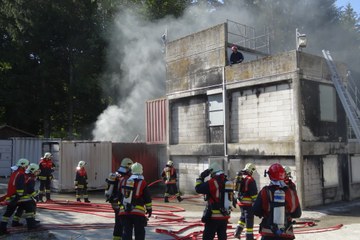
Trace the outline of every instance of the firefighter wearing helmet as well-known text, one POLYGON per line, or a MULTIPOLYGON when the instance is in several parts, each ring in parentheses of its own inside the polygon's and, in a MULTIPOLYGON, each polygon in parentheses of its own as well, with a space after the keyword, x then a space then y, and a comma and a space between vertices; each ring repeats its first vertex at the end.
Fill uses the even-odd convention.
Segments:
POLYGON ((43 197, 45 194, 46 200, 47 201, 51 201, 51 182, 53 178, 52 172, 53 174, 55 167, 55 165, 52 160, 52 155, 50 152, 46 152, 44 155, 45 156, 40 159, 39 165, 40 171, 38 178, 40 181, 40 185, 39 190, 40 190, 38 198, 39 202, 43 202, 43 197))
POLYGON ((41 222, 36 220, 35 221, 36 203, 35 198, 37 197, 38 191, 35 190, 35 185, 37 176, 39 173, 39 165, 35 163, 30 163, 26 169, 25 172, 25 185, 24 196, 19 201, 19 205, 13 218, 12 223, 12 227, 16 227, 23 226, 23 224, 19 222, 24 211, 26 212, 26 216, 27 216, 26 220, 33 226, 37 225, 41 222))
MULTIPOLYGON (((235 195, 237 199, 237 205, 239 205, 241 213, 236 230, 235 229, 234 237, 240 240, 241 233, 245 227, 245 235, 247 240, 254 240, 253 230, 254 220, 254 215, 252 207, 256 199, 258 191, 256 182, 252 175, 256 170, 256 166, 252 163, 247 163, 244 168, 240 172, 240 177, 237 177, 235 192, 235 195)), ((236 207, 236 205, 233 206, 236 207)))
POLYGON ((132 240, 133 231, 135 235, 135 239, 140 240, 145 240, 145 227, 147 224, 148 218, 150 218, 152 214, 152 200, 148 186, 146 181, 143 175, 143 166, 139 163, 134 163, 131 167, 131 171, 132 175, 128 178, 124 187, 125 191, 121 206, 119 215, 121 216, 121 220, 123 224, 123 233, 122 240, 132 240))
POLYGON ((121 240, 122 236, 123 226, 121 222, 121 218, 119 215, 120 209, 120 205, 122 201, 122 197, 125 192, 124 188, 127 180, 131 174, 131 168, 133 161, 129 158, 124 158, 121 162, 120 166, 115 173, 110 173, 108 178, 106 179, 107 187, 105 191, 106 202, 110 203, 115 214, 115 223, 113 231, 113 240, 121 240))
POLYGON ((88 196, 87 188, 88 182, 87 183, 88 178, 87 173, 85 168, 86 162, 81 160, 81 161, 78 162, 78 165, 76 169, 76 173, 74 182, 76 193, 76 200, 77 202, 81 202, 81 198, 84 198, 84 202, 89 203, 90 203, 88 196))
POLYGON ((302 210, 301 209, 296 191, 288 187, 284 181, 286 177, 286 172, 282 165, 277 163, 271 165, 264 175, 268 175, 270 179, 269 185, 263 187, 258 196, 253 207, 255 216, 262 218, 259 231, 262 240, 279 239, 294 239, 295 237, 292 224, 293 220, 291 219, 301 217, 302 210))
POLYGON ((200 194, 205 194, 205 201, 207 201, 206 207, 203 215, 201 220, 205 225, 203 235, 203 240, 214 239, 216 233, 218 239, 221 240, 227 239, 227 224, 230 217, 231 209, 231 204, 233 196, 232 194, 233 192, 232 182, 227 180, 227 178, 219 164, 215 162, 210 164, 209 168, 202 172, 196 180, 195 187, 195 191, 200 194), (204 180, 210 175, 210 179, 206 181, 204 180))
MULTIPOLYGON (((30 161, 24 158, 20 158, 17 162, 15 166, 11 167, 12 171, 8 184, 7 193, 5 197, 5 201, 7 205, 6 210, 2 217, 0 225, 0 235, 10 234, 7 229, 7 225, 10 218, 13 214, 19 204, 20 198, 24 197, 25 185, 26 185, 25 180, 25 171, 30 161)), ((32 228, 34 226, 30 225, 28 228, 32 228)))
POLYGON ((286 174, 285 178, 284 182, 285 180, 285 182, 288 186, 290 188, 294 190, 296 190, 296 186, 294 182, 292 180, 291 168, 289 166, 285 166, 284 169, 286 174))
POLYGON ((165 183, 166 189, 165 187, 164 202, 169 202, 169 196, 174 195, 176 196, 178 201, 180 202, 183 200, 180 195, 180 192, 178 191, 177 182, 177 173, 175 168, 173 165, 173 161, 169 160, 166 165, 166 166, 163 170, 161 176, 163 179, 165 183))

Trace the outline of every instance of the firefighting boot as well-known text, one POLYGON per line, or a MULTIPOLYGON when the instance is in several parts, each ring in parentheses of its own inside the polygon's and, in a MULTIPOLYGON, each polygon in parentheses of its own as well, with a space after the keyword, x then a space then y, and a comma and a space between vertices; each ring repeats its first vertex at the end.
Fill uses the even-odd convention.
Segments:
POLYGON ((52 200, 50 196, 50 194, 48 191, 46 194, 46 202, 51 202, 52 200))
POLYGON ((234 238, 239 239, 241 238, 241 232, 243 231, 243 227, 238 225, 236 229, 234 234, 234 238))
POLYGON ((37 201, 40 202, 44 202, 43 199, 43 195, 41 192, 38 196, 37 201))
POLYGON ((76 200, 77 202, 81 202, 80 198, 77 198, 76 200))
POLYGON ((168 197, 166 197, 168 196, 164 197, 164 202, 168 203, 169 201, 168 197))
POLYGON ((30 230, 36 229, 40 227, 41 226, 39 222, 38 222, 33 218, 26 218, 27 225, 27 229, 30 230))
POLYGON ((89 203, 91 202, 88 198, 84 198, 84 202, 89 203))
POLYGON ((19 227, 25 225, 19 222, 20 221, 13 220, 11 226, 14 227, 19 227))
POLYGON ((182 200, 184 199, 180 197, 182 196, 177 196, 177 198, 178 202, 184 201, 182 200))
POLYGON ((0 225, 0 236, 8 234, 10 234, 10 233, 7 229, 7 222, 1 222, 0 225))

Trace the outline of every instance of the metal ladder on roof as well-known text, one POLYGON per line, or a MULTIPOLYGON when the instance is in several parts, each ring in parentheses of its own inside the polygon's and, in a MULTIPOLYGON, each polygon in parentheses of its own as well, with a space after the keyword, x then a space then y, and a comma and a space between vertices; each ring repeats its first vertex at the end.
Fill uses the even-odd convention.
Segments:
POLYGON ((356 100, 354 100, 349 90, 349 85, 347 86, 342 82, 337 72, 337 70, 329 51, 322 50, 323 55, 326 60, 326 61, 331 73, 331 78, 334 84, 336 90, 343 106, 345 110, 346 114, 357 139, 359 143, 360 141, 360 112, 358 108, 357 107, 356 100))

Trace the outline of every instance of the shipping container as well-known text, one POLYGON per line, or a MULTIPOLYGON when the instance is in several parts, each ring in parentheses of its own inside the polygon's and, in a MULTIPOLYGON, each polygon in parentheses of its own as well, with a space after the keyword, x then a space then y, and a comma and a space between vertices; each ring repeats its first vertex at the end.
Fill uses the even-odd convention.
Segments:
POLYGON ((12 163, 12 141, 10 140, 0 140, 0 176, 2 177, 6 177, 10 176, 11 170, 10 172, 10 168, 12 163))
POLYGON ((126 157, 131 158, 135 162, 141 163, 143 166, 144 175, 145 179, 148 183, 155 181, 160 178, 159 173, 159 162, 166 158, 166 145, 154 144, 149 145, 145 143, 112 143, 112 172, 116 171, 119 167, 122 159, 126 157))
MULTIPOLYGON (((15 137, 8 140, 0 140, 0 176, 5 177, 10 176, 11 172, 10 167, 16 164, 20 158, 24 158, 28 159, 32 163, 38 163, 40 159, 43 155, 42 148, 42 143, 51 140, 49 139, 38 138, 24 137, 15 137)), ((60 139, 50 139, 53 141, 60 141, 60 139)))
POLYGON ((146 102, 146 142, 149 144, 166 144, 167 142, 167 101, 165 97, 160 99, 152 100, 146 102))
POLYGON ((101 190, 105 188, 106 184, 105 180, 111 171, 111 163, 112 159, 111 154, 112 150, 112 146, 111 142, 81 141, 62 141, 58 142, 50 141, 43 144, 43 151, 48 151, 52 153, 54 157, 54 162, 56 166, 56 169, 54 173, 54 179, 52 185, 53 191, 60 192, 70 192, 74 191, 74 183, 76 172, 76 168, 79 161, 85 161, 86 163, 85 167, 88 175, 88 190, 101 190))

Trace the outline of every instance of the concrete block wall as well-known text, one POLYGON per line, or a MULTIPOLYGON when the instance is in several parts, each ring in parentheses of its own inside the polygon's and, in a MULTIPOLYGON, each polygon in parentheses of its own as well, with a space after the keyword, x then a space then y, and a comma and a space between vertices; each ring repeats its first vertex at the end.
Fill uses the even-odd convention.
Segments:
POLYGON ((323 204, 322 192, 321 171, 320 159, 321 158, 313 156, 315 157, 304 157, 304 193, 305 197, 304 202, 307 207, 321 205, 323 204))
POLYGON ((232 94, 232 101, 230 126, 231 142, 252 141, 287 141, 293 139, 294 134, 293 103, 293 94, 289 84, 280 84, 264 87, 237 91, 232 94))
POLYGON ((196 194, 195 189, 195 184, 196 180, 201 172, 208 168, 208 157, 202 156, 203 157, 197 156, 173 156, 172 158, 174 161, 176 169, 177 168, 179 175, 179 180, 178 184, 179 188, 182 193, 192 194, 196 194))
POLYGON ((202 143, 207 142, 207 123, 206 102, 204 98, 195 97, 193 98, 188 98, 185 102, 184 100, 176 102, 171 106, 171 123, 170 125, 171 129, 171 144, 188 143, 202 143))

